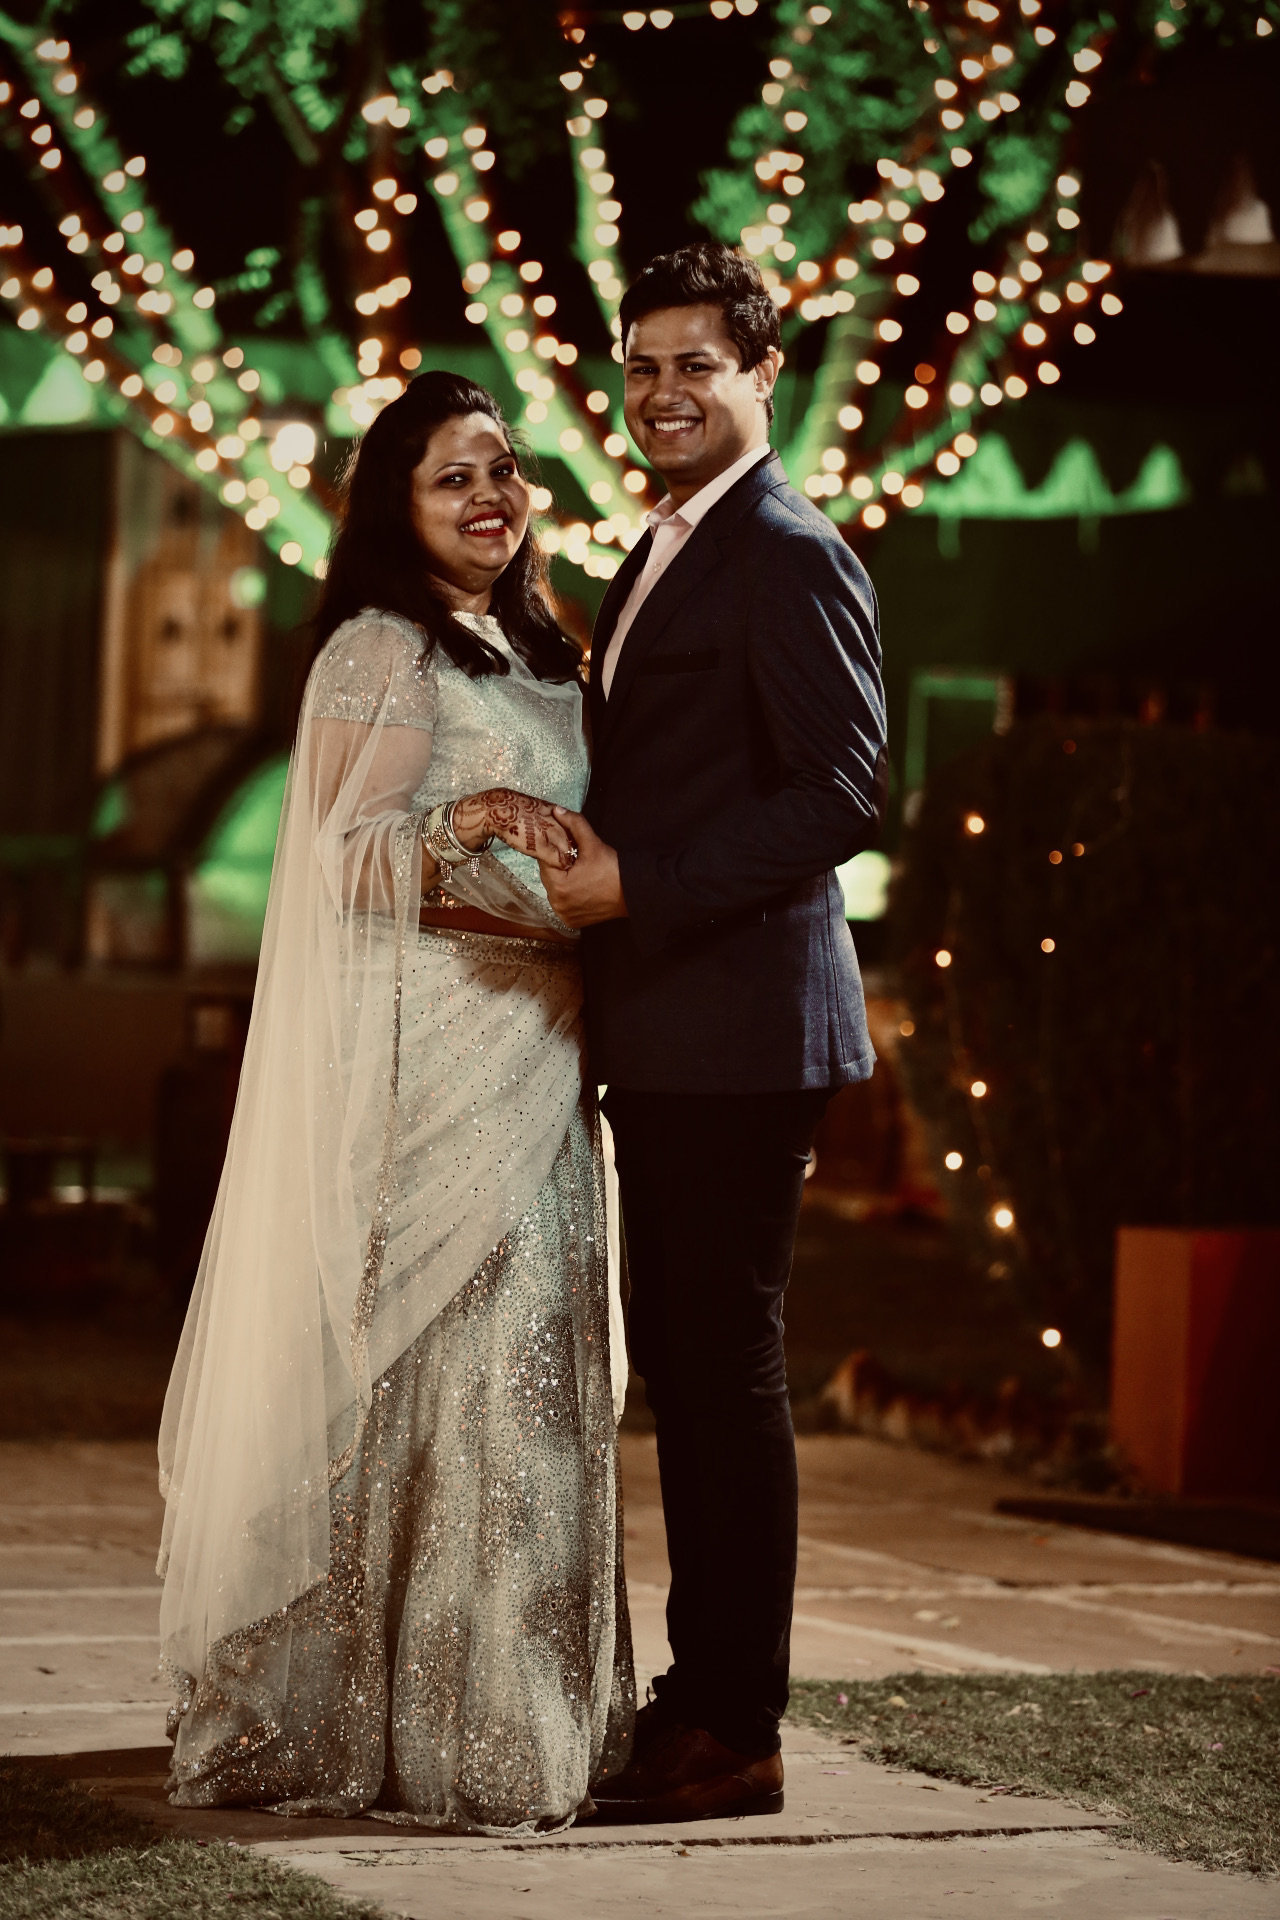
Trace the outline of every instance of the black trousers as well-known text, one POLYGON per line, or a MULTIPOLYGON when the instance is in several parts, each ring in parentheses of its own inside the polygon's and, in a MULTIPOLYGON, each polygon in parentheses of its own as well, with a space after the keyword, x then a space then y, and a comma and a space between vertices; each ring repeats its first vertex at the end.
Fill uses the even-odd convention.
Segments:
POLYGON ((778 1723, 787 1705, 790 1629, 796 1561, 797 1476, 783 1347, 782 1301, 790 1273, 807 1157, 829 1090, 734 1096, 652 1093, 610 1088, 603 1104, 615 1137, 630 1290, 628 1321, 631 1357, 654 1413, 671 1578, 666 1622, 674 1663, 654 1689, 685 1723, 702 1727, 736 1751, 760 1757, 779 1748, 778 1723))

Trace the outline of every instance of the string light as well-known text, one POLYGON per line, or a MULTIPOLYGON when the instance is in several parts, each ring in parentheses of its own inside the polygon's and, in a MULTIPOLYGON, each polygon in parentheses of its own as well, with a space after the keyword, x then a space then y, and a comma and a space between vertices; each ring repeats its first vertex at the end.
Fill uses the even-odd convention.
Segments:
MULTIPOLYGON (((135 251, 122 261, 119 271, 143 285, 133 297, 135 310, 153 324, 163 320, 181 344, 162 341, 155 347, 154 364, 181 368, 184 353, 217 342, 213 290, 190 281, 196 257, 190 248, 175 248, 140 185, 147 171, 145 155, 122 156, 96 109, 86 104, 69 111, 69 102, 80 90, 80 78, 64 64, 70 57, 69 42, 57 42, 36 50, 35 58, 53 64, 42 69, 19 47, 31 84, 81 162, 84 177, 118 202, 110 219, 65 212, 56 225, 69 253, 80 256, 95 248, 108 260, 125 251, 127 234, 135 240, 135 251)), ((215 484, 222 459, 209 436, 214 427, 213 409, 202 394, 193 394, 185 376, 159 380, 151 394, 141 373, 121 359, 113 342, 110 355, 78 362, 86 382, 113 386, 145 440, 163 445, 166 455, 203 484, 215 484)), ((89 311, 82 301, 67 309, 64 322, 49 321, 70 355, 83 355, 90 340, 99 345, 111 339, 114 322, 107 312, 83 327, 89 311)), ((94 295, 103 306, 115 306, 124 291, 107 265, 93 279, 94 295)), ((312 511, 307 542, 319 553, 327 539, 327 520, 312 511)), ((47 266, 31 276, 31 285, 51 290, 55 277, 47 266)))
MULTIPOLYGON (((1024 299, 1023 290, 1041 278, 1042 270, 1032 255, 1045 253, 1051 245, 1047 235, 1037 226, 1024 237, 1027 258, 1015 264, 1019 271, 1007 287, 1001 282, 1001 293, 1020 302, 1024 299)), ((938 443, 941 422, 909 451, 891 449, 886 456, 886 472, 919 471, 921 463, 935 459, 941 450, 938 443)), ((936 96, 944 112, 954 112, 950 104, 959 98, 961 82, 985 83, 986 67, 971 58, 967 71, 960 70, 960 79, 942 75, 935 83, 936 96)), ((1003 387, 994 380, 980 377, 974 384, 983 407, 999 405, 1006 398, 1020 398, 1027 390, 1027 385, 1020 375, 1007 375, 1003 387)), ((900 219, 907 210, 901 201, 866 200, 851 204, 849 213, 852 226, 894 215, 900 219)), ((995 277, 989 275, 977 288, 981 303, 975 306, 974 319, 984 334, 996 323, 1007 319, 988 296, 995 291, 995 277)), ((978 113, 978 122, 990 123, 999 115, 1018 111, 1021 103, 1017 93, 1006 83, 994 97, 996 112, 978 113)), ((877 165, 882 178, 901 188, 911 181, 911 169, 883 158, 877 165)), ((1018 59, 1014 49, 1003 41, 994 43, 989 52, 993 68, 1007 73, 1018 59)), ((908 388, 903 400, 910 411, 920 413, 928 410, 931 397, 919 381, 908 388)), ((971 338, 973 331, 968 317, 955 308, 947 328, 957 340, 971 338)), ((913 477, 895 495, 904 505, 920 504, 925 492, 913 477)), ((1054 360, 1044 360, 1036 367, 1036 377, 1042 385, 1054 384, 1061 372, 1054 360)), ((969 356, 975 370, 1003 335, 997 324, 995 340, 974 341, 978 352, 969 356)), ((1059 175, 1058 190, 1061 201, 1070 200, 1079 190, 1079 183, 1073 174, 1059 175)), ((810 297, 802 300, 797 310, 804 320, 824 317, 824 308, 810 297)), ((1070 234, 1080 222, 1073 209, 1060 206, 1057 210, 1068 216, 1055 222, 1059 233, 1070 234)), ((891 258, 893 243, 883 231, 873 241, 874 256, 883 261, 891 258)), ((952 165, 966 165, 973 156, 963 149, 952 149, 949 156, 952 165)), ((1054 314, 1062 304, 1056 294, 1051 294, 1048 302, 1042 302, 1041 311, 1054 314)), ((1097 333, 1086 326, 1076 344, 1089 345, 1097 333)), ((924 237, 924 226, 913 222, 910 236, 904 224, 903 237, 924 237)), ((936 175, 929 173, 930 197, 943 191, 936 175)), ((1036 53, 1048 42, 1034 36, 1026 46, 1036 53)), ((816 434, 805 451, 812 462, 817 454, 816 434)), ((973 387, 964 381, 969 397, 962 405, 972 405, 973 387)), ((789 289, 781 287, 775 291, 775 298, 788 295, 789 289)), ((757 174, 764 178, 766 170, 757 163, 757 174)), ((860 365, 853 377, 861 379, 864 370, 860 365)), ((937 51, 940 43, 929 41, 930 48, 937 51)), ((949 459, 941 464, 944 470, 952 465, 949 459)), ((750 243, 754 236, 747 232, 743 237, 750 243)), ((955 407, 954 386, 950 396, 955 407)))
MULTIPOLYGON (((1013 1207, 1009 1202, 1001 1200, 989 1207, 987 1216, 992 1227, 1001 1234, 1013 1231, 1016 1223, 1013 1207)), ((961 813, 960 820, 964 833, 970 837, 981 834, 987 825, 984 817, 973 809, 961 813)), ((991 1161, 993 1157, 990 1146, 984 1138, 987 1130, 979 1112, 971 1109, 984 1160, 991 1161)), ((964 1164, 964 1156, 959 1149, 953 1148, 945 1152, 942 1163, 948 1172, 959 1172, 964 1164)), ((973 1078, 968 1085, 969 1096, 976 1101, 986 1100, 989 1092, 988 1084, 980 1078, 973 1078)), ((1046 1329, 1041 1337, 1047 1347, 1061 1343, 1061 1333, 1054 1329, 1046 1329)), ((947 989, 949 1020, 954 1032, 960 1012, 947 989)), ((1048 862, 1055 867, 1061 866, 1064 856, 1061 848, 1051 848, 1048 853, 1048 862)), ((1057 943, 1053 937, 1044 937, 1039 944, 1044 954, 1054 954, 1057 943)), ((1071 854, 1076 857, 1082 857, 1086 850, 1083 842, 1071 842, 1071 854)), ((1062 742, 1064 752, 1075 753, 1076 741, 1065 738, 1062 742)), ((914 1024, 908 1020, 900 1025, 900 1033, 914 1032, 914 1024)), ((985 1165, 977 1170, 985 1178, 990 1176, 990 1167, 985 1165)), ((939 955, 935 951, 935 965, 939 955)))
MULTIPOLYGON (((907 201, 899 197, 885 204, 873 199, 851 204, 848 212, 853 226, 883 218, 902 223, 901 237, 907 244, 918 244, 927 234, 922 222, 907 217, 913 210, 907 201)), ((932 169, 914 169, 884 157, 877 164, 881 176, 900 191, 915 185, 922 200, 934 201, 946 191, 938 173, 932 169)), ((770 225, 744 229, 742 239, 749 250, 760 254, 772 240, 776 258, 787 259, 795 253, 789 242, 778 242, 778 207, 769 207, 770 225)), ((767 104, 778 104, 782 96, 781 83, 793 72, 790 59, 780 59, 770 63, 774 79, 764 97, 767 104)), ((839 310, 830 299, 820 300, 811 296, 800 301, 798 312, 803 320, 824 318, 839 310)), ((873 259, 883 263, 892 258, 896 243, 883 231, 872 238, 869 246, 873 259)), ((777 180, 779 169, 777 154, 756 160, 756 174, 762 181, 777 180)), ((919 279, 913 275, 899 275, 894 288, 904 298, 919 288, 919 279)), ((900 322, 881 319, 878 331, 881 338, 901 338, 900 322)), ((945 78, 936 84, 939 99, 952 100, 959 90, 956 82, 945 78)), ((924 496, 915 482, 901 488, 899 497, 911 504, 924 496)), ((792 289, 779 285, 774 294, 780 305, 790 304, 792 289)), ((804 449, 811 463, 815 441, 826 422, 817 420, 809 447, 804 449)), ((882 525, 883 517, 879 511, 869 515, 864 509, 863 524, 882 525)), ((797 275, 811 280, 813 263, 802 263, 797 275)), ((869 362, 856 368, 855 377, 867 383, 869 362)), ((883 283, 876 278, 866 290, 883 296, 883 283)), ((960 316, 954 324, 956 331, 967 330, 968 321, 960 316)), ((912 393, 912 401, 919 402, 919 388, 912 393)), ((796 177, 789 173, 787 184, 796 177)))
MULTIPOLYGON (((540 371, 538 366, 568 370, 580 358, 575 343, 558 340, 549 330, 535 336, 526 326, 509 324, 523 314, 528 288, 542 276, 541 262, 521 261, 522 234, 507 227, 489 237, 488 216, 465 232, 452 195, 442 204, 446 230, 463 269, 463 289, 485 295, 468 303, 467 319, 485 328, 519 389, 528 395, 524 421, 563 457, 568 458, 584 491, 599 505, 614 499, 616 491, 634 492, 634 481, 620 466, 620 449, 611 445, 603 409, 590 407, 564 379, 540 371)), ((558 529, 544 529, 543 544, 596 577, 611 578, 619 562, 607 545, 623 544, 635 525, 629 513, 570 538, 558 529)), ((451 169, 462 171, 470 164, 470 148, 450 138, 439 158, 448 156, 451 169)), ((582 148, 592 172, 601 173, 606 156, 598 146, 582 148)), ((543 295, 532 302, 544 323, 556 309, 555 296, 543 295)), ((589 129, 602 116, 584 114, 589 129)), ((639 476, 640 491, 647 489, 647 478, 639 476)))
MULTIPOLYGON (((911 382, 903 399, 914 437, 908 446, 887 446, 878 472, 834 442, 863 428, 863 412, 847 395, 880 382, 882 366, 866 354, 870 336, 892 348, 906 331, 887 305, 919 294, 923 277, 903 266, 904 252, 927 238, 925 210, 944 196, 950 169, 967 165, 984 131, 1020 109, 1024 67, 1048 43, 1030 29, 989 39, 981 59, 971 41, 954 61, 946 36, 924 42, 950 70, 935 82, 936 119, 906 157, 880 156, 878 195, 849 206, 849 228, 829 257, 801 257, 790 215, 805 192, 805 144, 813 131, 798 47, 834 17, 831 7, 813 6, 775 48, 761 92, 773 127, 753 166, 764 216, 743 230, 743 243, 760 258, 777 305, 803 323, 830 322, 814 401, 789 464, 802 485, 837 514, 857 511, 864 526, 880 527, 895 503, 909 510, 925 499, 925 472, 954 470, 977 446, 967 414, 1026 394, 1029 381, 1016 369, 988 367, 1019 327, 1041 328, 1032 379, 1044 386, 1059 378, 1058 360, 1044 352, 1059 321, 1076 346, 1093 343, 1097 315, 1123 311, 1118 295, 1094 292, 1108 263, 1078 262, 1071 282, 1047 281, 1040 265, 1077 231, 1079 182, 1070 171, 1056 177, 1057 204, 1047 207, 998 282, 978 286, 972 310, 950 309, 964 380, 911 382), (947 113, 960 114, 959 127, 942 124, 947 113), (1024 311, 1034 289, 1035 319, 1024 311), (1097 301, 1087 321, 1078 310, 1097 301)), ((451 72, 439 68, 413 88, 377 95, 361 109, 368 126, 415 127, 413 140, 436 166, 432 187, 462 272, 469 321, 486 329, 526 396, 526 419, 566 456, 590 499, 608 484, 633 497, 648 485, 639 469, 625 467, 626 445, 602 388, 583 394, 565 375, 578 359, 578 347, 554 333, 555 295, 541 293, 523 313, 499 315, 496 307, 513 283, 507 271, 493 281, 490 266, 513 267, 526 291, 542 278, 542 263, 520 260, 521 237, 510 228, 488 238, 493 196, 483 180, 498 163, 485 126, 470 118, 451 72)), ((81 225, 62 235, 70 251, 125 256, 96 294, 103 307, 124 301, 176 333, 198 319, 216 326, 213 288, 185 283, 195 264, 190 250, 167 251, 163 230, 136 196, 146 157, 92 154, 87 171, 116 202, 107 233, 81 225)), ((563 78, 579 212, 578 246, 599 306, 611 324, 622 285, 616 250, 623 213, 601 136, 608 112, 584 46, 589 21, 622 16, 584 13, 566 17, 565 37, 578 54, 563 78)), ((355 307, 363 320, 393 312, 411 293, 410 276, 387 271, 397 227, 418 205, 384 161, 367 189, 371 219, 359 229, 385 277, 359 291, 355 307)), ((174 404, 186 402, 180 431, 190 457, 206 457, 199 436, 216 430, 265 461, 273 435, 259 446, 243 422, 216 417, 221 390, 195 396, 179 373, 174 404)), ((404 384, 376 363, 334 391, 355 425, 365 424, 404 384)), ((46 107, 51 128, 94 134, 95 109, 72 100, 79 82, 59 71, 46 107)), ((694 14, 686 7, 630 10, 644 30, 663 31, 694 14)), ((986 0, 974 0, 967 13, 982 29, 996 29, 1003 16, 986 0)), ((756 7, 714 0, 711 18, 741 17, 756 7)), ((1095 82, 1102 52, 1081 64, 1077 47, 1073 70, 1095 82)), ((637 525, 631 518, 609 543, 621 547, 637 525)), ((407 352, 393 341, 387 352, 408 371, 407 352)), ((40 100, 25 120, 43 126, 40 100)), ((308 462, 280 469, 293 478, 308 462)))
MULTIPOLYGON (((981 385, 981 397, 984 405, 998 405, 1008 392, 1013 396, 1019 395, 1019 386, 1010 383, 1004 391, 994 380, 982 380, 981 385)), ((862 202, 850 206, 850 222, 857 223, 885 215, 889 210, 878 202, 862 202)), ((910 180, 910 170, 883 159, 879 165, 879 173, 886 179, 894 179, 895 184, 906 184, 906 180, 910 180)), ((996 42, 992 48, 992 60, 997 67, 1009 67, 1015 57, 1014 50, 1002 42, 996 42)), ((960 91, 960 85, 951 79, 944 79, 935 85, 939 100, 954 100, 960 91)), ((998 107, 1000 114, 1019 109, 1019 97, 1006 88, 998 97, 998 107)), ((809 300, 801 302, 798 310, 804 319, 815 319, 823 314, 823 307, 816 301, 809 300)), ((925 198, 934 198, 943 191, 936 177, 932 174, 920 178, 925 189, 925 198)), ((900 499, 906 503, 924 496, 915 482, 911 482, 900 494, 900 499)), ((955 147, 949 155, 953 165, 965 165, 972 155, 955 147)), ((978 82, 984 70, 979 63, 970 63, 968 78, 978 82)), ((889 238, 881 234, 877 251, 880 257, 889 257, 887 250, 890 246, 889 238)), ((922 394, 918 385, 910 391, 910 402, 918 412, 922 394)), ((989 306, 976 314, 980 322, 994 319, 989 306)), ((921 457, 928 457, 936 450, 936 441, 934 447, 921 447, 921 457)), ((786 288, 779 288, 774 297, 784 299, 790 291, 786 288)), ((967 322, 962 328, 959 320, 954 326, 955 333, 967 332, 967 322)), ((1080 184, 1068 178, 1062 191, 1069 193, 1073 184, 1080 184)), ((765 177, 769 170, 759 163, 756 169, 761 177, 765 177)), ((1029 263, 1029 278, 1039 272, 1034 263, 1029 263)), ((1018 282, 1013 282, 1013 290, 1021 297, 1021 287, 1018 282)), ((1033 40, 1034 47, 1042 46, 1045 40, 1033 40)), ((744 239, 752 245, 752 235, 748 231, 744 239)), ((934 51, 939 43, 932 40, 928 43, 934 51)), ((894 207, 894 211, 900 216, 900 207, 894 207)), ((1062 227, 1070 227, 1068 222, 1058 224, 1062 227)), ((923 226, 916 229, 923 237, 923 226)), ((1025 393, 1025 381, 1020 390, 1025 393)), ((758 250, 755 245, 751 250, 758 250)))

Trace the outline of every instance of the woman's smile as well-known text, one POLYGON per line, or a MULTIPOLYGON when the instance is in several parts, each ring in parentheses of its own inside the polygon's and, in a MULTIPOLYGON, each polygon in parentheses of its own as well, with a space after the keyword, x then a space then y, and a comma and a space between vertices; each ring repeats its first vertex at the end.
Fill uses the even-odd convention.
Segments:
POLYGON ((487 511, 462 522, 460 530, 465 535, 487 539, 502 536, 506 531, 509 523, 505 515, 499 512, 487 511))

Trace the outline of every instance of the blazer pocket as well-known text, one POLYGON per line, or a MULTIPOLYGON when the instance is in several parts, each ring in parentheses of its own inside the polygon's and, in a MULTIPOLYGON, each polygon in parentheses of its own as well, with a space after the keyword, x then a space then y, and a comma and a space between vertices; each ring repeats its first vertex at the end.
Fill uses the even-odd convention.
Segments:
POLYGON ((721 657, 719 648, 696 651, 672 651, 647 655, 638 668, 638 674, 659 674, 707 671, 719 667, 721 657))

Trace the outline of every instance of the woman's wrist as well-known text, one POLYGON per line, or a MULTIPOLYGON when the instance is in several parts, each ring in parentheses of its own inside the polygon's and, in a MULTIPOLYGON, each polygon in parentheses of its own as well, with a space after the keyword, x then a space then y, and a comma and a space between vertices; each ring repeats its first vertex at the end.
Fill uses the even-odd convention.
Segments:
POLYGON ((471 853, 480 854, 491 844, 493 835, 488 823, 488 811, 482 794, 465 795, 454 802, 450 816, 450 823, 454 837, 471 853))
POLYGON ((423 820, 421 834, 425 856, 430 858, 443 876, 457 865, 468 862, 475 871, 478 858, 489 846, 492 836, 462 839, 454 825, 455 814, 461 802, 448 801, 434 807, 423 820))

